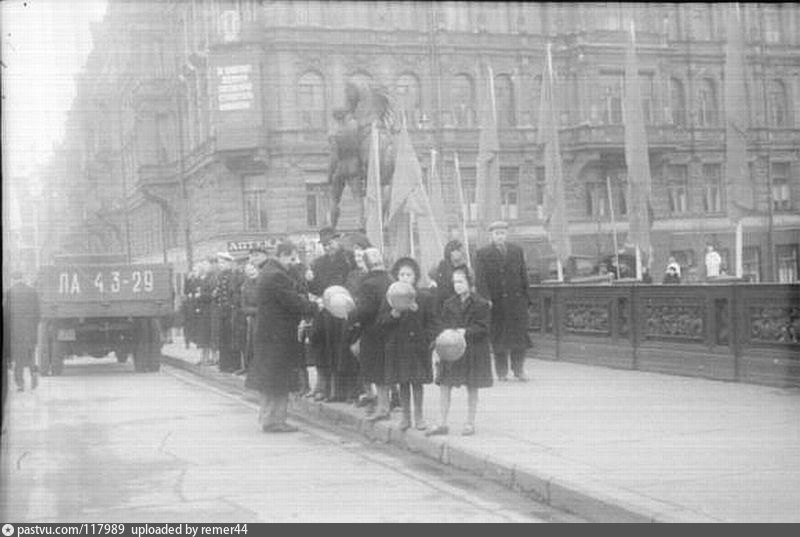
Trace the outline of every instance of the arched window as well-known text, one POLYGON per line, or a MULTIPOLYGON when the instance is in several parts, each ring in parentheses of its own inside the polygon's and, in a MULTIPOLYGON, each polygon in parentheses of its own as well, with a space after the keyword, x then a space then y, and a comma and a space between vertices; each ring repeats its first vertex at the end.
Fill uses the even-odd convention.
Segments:
POLYGON ((699 126, 716 126, 718 121, 717 106, 717 99, 716 88, 713 80, 706 78, 700 82, 698 90, 698 106, 697 113, 699 126))
POLYGON ((671 120, 674 125, 683 127, 686 126, 686 98, 683 83, 678 78, 670 78, 670 114, 671 120))
POLYGON ((784 83, 779 80, 772 80, 769 86, 769 117, 771 126, 782 127, 789 126, 789 114, 788 97, 784 83))
POLYGON ((498 127, 512 127, 516 126, 515 100, 514 97, 513 84, 510 76, 505 74, 500 74, 495 77, 495 92, 498 127))
POLYGON ((475 123, 475 101, 474 84, 472 78, 466 74, 458 74, 453 78, 451 89, 451 102, 453 107, 454 125, 462 127, 472 127, 475 123))
POLYGON ((317 129, 324 128, 326 123, 325 118, 325 108, 324 85, 322 76, 315 72, 311 71, 302 75, 298 81, 297 94, 297 104, 301 127, 307 129, 317 129))
POLYGON ((405 114, 407 127, 413 129, 418 127, 422 118, 421 105, 421 93, 419 80, 416 76, 410 73, 406 73, 399 76, 396 82, 396 90, 398 105, 405 114))

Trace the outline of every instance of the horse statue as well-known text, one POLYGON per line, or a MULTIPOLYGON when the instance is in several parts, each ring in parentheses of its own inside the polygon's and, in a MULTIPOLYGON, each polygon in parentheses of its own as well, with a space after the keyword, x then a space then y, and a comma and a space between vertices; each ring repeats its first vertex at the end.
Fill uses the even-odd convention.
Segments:
POLYGON ((374 122, 378 132, 381 193, 385 211, 388 204, 396 152, 394 138, 399 129, 396 123, 395 106, 391 97, 385 87, 348 82, 346 86, 346 106, 333 111, 333 117, 337 124, 335 132, 329 137, 330 145, 330 156, 328 172, 328 181, 332 186, 331 197, 330 224, 335 230, 340 216, 340 204, 345 185, 349 186, 351 192, 359 203, 359 222, 362 229, 366 229, 366 198, 368 169, 371 141, 371 127, 374 122))

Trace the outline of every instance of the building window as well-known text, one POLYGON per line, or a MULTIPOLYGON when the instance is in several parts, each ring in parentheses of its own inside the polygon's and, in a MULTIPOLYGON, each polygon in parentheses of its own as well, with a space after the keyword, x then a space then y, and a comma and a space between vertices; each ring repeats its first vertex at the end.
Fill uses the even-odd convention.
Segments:
POLYGON ((519 167, 500 167, 500 174, 501 204, 501 215, 503 219, 510 220, 515 220, 519 218, 518 202, 519 194, 519 167))
POLYGON ((600 116, 602 124, 613 125, 622 124, 622 75, 601 75, 600 80, 600 92, 601 97, 600 108, 600 116))
POLYGON ((420 128, 422 121, 420 84, 418 78, 412 74, 403 74, 397 79, 396 86, 396 91, 398 103, 403 113, 405 114, 407 127, 410 129, 420 128))
POLYGON ((459 74, 454 77, 451 92, 451 101, 453 108, 453 125, 460 127, 472 127, 475 123, 474 86, 471 76, 464 74, 459 74))
POLYGON ((678 79, 672 78, 670 81, 670 113, 668 116, 674 125, 684 127, 686 126, 686 101, 683 83, 678 79))
POLYGON ((688 167, 685 165, 671 165, 667 167, 668 174, 667 183, 667 187, 669 207, 670 214, 683 214, 688 212, 688 167))
POLYGON ((330 209, 330 188, 328 184, 306 184, 306 223, 308 227, 313 228, 321 227, 327 220, 330 209))
POLYGON ((325 109, 324 86, 323 79, 318 73, 312 72, 307 72, 298 80, 297 95, 297 105, 301 120, 301 127, 305 129, 319 129, 325 127, 325 109))
POLYGON ((540 166, 535 168, 535 193, 537 216, 540 220, 544 220, 544 203, 546 191, 546 172, 545 167, 540 166))
POLYGON ((717 98, 715 85, 713 80, 709 79, 704 79, 699 83, 698 96, 698 125, 704 127, 716 126, 718 121, 717 114, 717 98))
POLYGON ((496 102, 497 122, 499 127, 512 127, 516 126, 515 100, 514 97, 513 84, 510 76, 505 74, 495 76, 495 88, 496 102))
POLYGON ((778 283, 790 283, 798 281, 798 275, 800 267, 798 253, 798 244, 792 245, 778 245, 776 248, 776 265, 778 273, 778 283))
POLYGON ((778 80, 770 81, 768 104, 769 102, 770 125, 777 127, 785 127, 789 126, 789 113, 788 98, 785 86, 782 81, 778 80))
POLYGON ((649 75, 640 75, 640 91, 643 117, 645 124, 651 124, 655 123, 653 109, 654 105, 653 88, 653 76, 648 74, 649 75))
POLYGON ((587 213, 588 215, 598 219, 605 216, 607 213, 608 204, 607 187, 605 182, 596 181, 587 183, 587 213))
POLYGON ((463 192, 463 198, 467 206, 464 209, 467 215, 468 221, 473 221, 477 220, 478 212, 478 205, 476 201, 476 188, 477 184, 475 167, 461 167, 460 169, 463 192))
POLYGON ((757 283, 761 281, 760 247, 756 246, 751 246, 742 248, 742 261, 743 275, 750 283, 757 283))
POLYGON ((703 189, 703 196, 704 212, 709 213, 717 213, 722 212, 722 191, 721 168, 720 164, 703 164, 703 178, 704 182, 703 189))
POLYGON ((790 211, 792 207, 790 189, 790 167, 789 163, 772 163, 771 177, 772 189, 772 195, 773 209, 776 211, 790 211))
POLYGON ((244 198, 245 220, 245 229, 250 230, 266 230, 268 221, 267 217, 265 176, 244 176, 244 198))

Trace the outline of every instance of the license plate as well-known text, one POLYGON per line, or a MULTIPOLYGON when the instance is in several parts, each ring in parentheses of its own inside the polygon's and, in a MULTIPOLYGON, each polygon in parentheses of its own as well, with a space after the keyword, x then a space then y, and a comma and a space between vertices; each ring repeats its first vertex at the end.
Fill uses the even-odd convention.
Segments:
POLYGON ((75 329, 58 329, 57 339, 60 341, 75 341, 76 339, 75 329))

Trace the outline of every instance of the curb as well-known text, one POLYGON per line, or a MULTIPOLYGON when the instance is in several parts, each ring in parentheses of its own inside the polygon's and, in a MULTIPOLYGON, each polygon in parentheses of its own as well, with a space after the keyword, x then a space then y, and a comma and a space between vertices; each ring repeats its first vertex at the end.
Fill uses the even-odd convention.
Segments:
MULTIPOLYGON (((494 482, 534 500, 577 515, 591 522, 626 522, 637 523, 660 522, 670 523, 701 522, 712 523, 721 521, 698 512, 650 498, 637 493, 602 483, 589 477, 582 476, 578 479, 551 475, 543 468, 538 469, 522 468, 499 457, 488 455, 466 447, 451 444, 446 437, 431 438, 414 429, 402 431, 395 425, 385 422, 370 423, 361 415, 361 410, 349 407, 339 408, 339 404, 321 403, 302 398, 290 398, 289 413, 295 417, 323 420, 333 425, 359 434, 373 442, 390 443, 395 446, 494 482)), ((225 376, 172 356, 162 355, 162 363, 187 371, 224 386, 243 390, 243 378, 225 376)))

